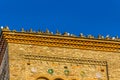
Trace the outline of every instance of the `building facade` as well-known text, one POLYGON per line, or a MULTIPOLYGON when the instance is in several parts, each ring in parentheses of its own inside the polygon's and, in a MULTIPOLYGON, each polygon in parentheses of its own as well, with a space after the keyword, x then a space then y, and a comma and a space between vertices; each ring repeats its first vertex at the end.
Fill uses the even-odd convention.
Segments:
POLYGON ((41 31, 36 32, 32 32, 32 29, 28 32, 24 32, 23 28, 21 32, 14 31, 16 30, 11 31, 6 27, 2 29, 1 28, 1 32, 0 47, 1 45, 0 52, 0 80, 119 80, 120 78, 120 42, 118 38, 110 39, 112 38, 107 37, 103 39, 103 37, 101 36, 97 37, 99 38, 94 38, 94 37, 90 35, 86 37, 82 34, 78 37, 65 33, 62 35, 58 32, 55 34, 53 34, 47 30, 46 32, 39 32, 41 31))

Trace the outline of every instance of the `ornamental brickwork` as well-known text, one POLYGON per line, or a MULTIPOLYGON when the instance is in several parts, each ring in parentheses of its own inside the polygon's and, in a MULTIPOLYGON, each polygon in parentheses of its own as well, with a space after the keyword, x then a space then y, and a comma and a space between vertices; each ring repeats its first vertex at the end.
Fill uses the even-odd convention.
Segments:
POLYGON ((107 38, 103 38, 100 34, 98 38, 94 38, 94 36, 89 35, 86 37, 82 34, 78 37, 72 34, 72 35, 65 33, 61 35, 59 31, 58 33, 58 30, 56 34, 51 33, 48 29, 46 32, 37 31, 39 32, 33 32, 32 29, 28 32, 29 31, 25 32, 23 28, 21 32, 14 31, 16 30, 10 31, 8 27, 2 29, 1 36, 1 55, 0 62, 1 66, 8 66, 10 67, 1 68, 0 67, 1 71, 0 75, 4 75, 6 74, 7 75, 6 79, 2 78, 0 79, 3 80, 119 80, 120 78, 120 64, 119 66, 120 60, 120 42, 118 37, 114 38, 106 37, 107 38), (5 74, 1 73, 4 69, 6 72, 5 74), (7 65, 6 65, 1 62, 6 61, 7 65), (6 55, 6 58, 2 57, 6 55))

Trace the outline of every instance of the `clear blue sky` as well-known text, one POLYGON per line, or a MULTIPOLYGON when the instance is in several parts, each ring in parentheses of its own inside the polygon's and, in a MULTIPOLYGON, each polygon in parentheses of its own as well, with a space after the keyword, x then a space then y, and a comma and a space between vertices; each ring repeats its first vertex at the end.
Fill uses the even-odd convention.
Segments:
POLYGON ((7 25, 12 29, 20 30, 20 28, 24 27, 25 29, 26 30, 30 28, 33 28, 33 30, 36 30, 40 28, 41 30, 45 31, 47 27, 50 31, 51 31, 55 32, 57 29, 62 33, 67 31, 68 32, 73 33, 77 35, 79 35, 79 33, 90 34, 95 35, 100 34, 104 35, 104 36, 108 34, 112 36, 118 35, 119 37, 120 35, 120 0, 0 0, 0 26, 5 26, 7 25))

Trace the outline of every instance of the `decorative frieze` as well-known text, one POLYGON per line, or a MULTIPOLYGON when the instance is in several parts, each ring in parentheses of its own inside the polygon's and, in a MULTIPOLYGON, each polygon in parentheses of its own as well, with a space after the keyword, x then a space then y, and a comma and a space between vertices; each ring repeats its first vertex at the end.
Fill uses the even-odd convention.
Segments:
POLYGON ((86 59, 81 59, 73 58, 67 57, 69 58, 65 57, 52 57, 46 56, 32 55, 24 55, 24 59, 33 60, 38 60, 45 61, 58 62, 69 63, 80 64, 93 65, 97 65, 106 66, 107 65, 107 61, 96 60, 86 59))
POLYGON ((33 55, 23 55, 23 58, 29 63, 26 63, 30 70, 29 71, 29 72, 36 73, 46 73, 46 75, 53 75, 50 77, 58 75, 56 76, 58 76, 62 75, 61 79, 62 78, 66 80, 67 80, 66 78, 71 78, 69 79, 68 80, 72 80, 70 79, 74 77, 72 76, 74 76, 76 80, 81 79, 83 78, 87 80, 91 80, 88 78, 94 79, 98 79, 109 80, 108 78, 108 74, 107 74, 108 72, 107 67, 108 69, 107 62, 107 61, 98 60, 85 58, 83 59, 84 58, 79 59, 81 58, 65 57, 59 57, 49 56, 33 55), (67 76, 66 77, 65 79, 63 76, 67 76))

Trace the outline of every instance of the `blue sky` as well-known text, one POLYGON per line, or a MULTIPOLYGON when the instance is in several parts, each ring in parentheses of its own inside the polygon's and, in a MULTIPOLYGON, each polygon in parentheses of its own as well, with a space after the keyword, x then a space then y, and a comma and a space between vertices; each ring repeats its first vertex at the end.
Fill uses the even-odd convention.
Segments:
POLYGON ((47 27, 50 31, 54 32, 58 29, 61 33, 66 32, 72 33, 78 35, 81 33, 83 33, 86 35, 91 34, 96 36, 99 34, 101 34, 105 36, 108 34, 111 36, 115 36, 116 35, 120 36, 120 0, 0 0, 0 26, 4 26, 8 25, 12 31, 14 29, 19 30, 23 27, 26 30, 33 28, 33 30, 41 29, 41 30, 45 31, 47 27))

